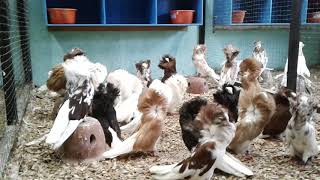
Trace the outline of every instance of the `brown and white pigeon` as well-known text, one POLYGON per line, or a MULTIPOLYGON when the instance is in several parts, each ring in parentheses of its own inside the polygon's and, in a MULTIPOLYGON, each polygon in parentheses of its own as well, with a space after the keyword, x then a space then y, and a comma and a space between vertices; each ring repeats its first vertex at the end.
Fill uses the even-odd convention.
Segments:
MULTIPOLYGON (((223 169, 225 165, 221 165, 227 161, 234 160, 230 157, 225 157, 226 149, 234 136, 235 131, 235 127, 233 123, 229 122, 228 112, 222 106, 215 104, 207 104, 206 100, 196 98, 185 104, 183 106, 180 111, 180 122, 183 133, 183 138, 189 150, 192 149, 192 155, 178 163, 170 165, 156 166, 151 167, 150 170, 153 178, 161 180, 190 179, 211 179, 215 169, 220 167, 223 169), (192 140, 191 142, 187 140, 192 140)), ((230 168, 228 165, 225 166, 230 168)))

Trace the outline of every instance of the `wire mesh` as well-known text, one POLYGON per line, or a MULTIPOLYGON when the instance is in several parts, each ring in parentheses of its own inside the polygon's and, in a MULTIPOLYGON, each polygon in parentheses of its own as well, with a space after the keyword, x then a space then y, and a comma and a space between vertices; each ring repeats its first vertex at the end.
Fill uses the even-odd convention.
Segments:
POLYGON ((22 119, 23 114, 26 107, 31 88, 32 74, 31 70, 28 27, 29 23, 27 14, 28 14, 27 0, 0 0, 0 58, 1 62, 0 101, 0 137, 2 136, 6 126, 9 125, 15 125, 18 121, 18 119, 22 119))
POLYGON ((308 0, 307 11, 307 21, 306 25, 309 27, 307 28, 303 25, 301 26, 300 31, 300 39, 304 44, 303 52, 305 56, 307 63, 309 67, 313 67, 313 65, 320 64, 320 0, 308 0))
MULTIPOLYGON (((225 58, 222 50, 227 44, 232 44, 236 47, 240 48, 240 52, 238 60, 251 56, 254 48, 253 41, 261 41, 263 47, 267 53, 269 59, 267 67, 283 71, 288 55, 290 25, 292 13, 292 0, 214 0, 213 9, 213 21, 215 37, 211 39, 215 42, 211 46, 211 52, 208 52, 211 59, 211 66, 218 67, 225 58)), ((320 51, 320 0, 302 0, 300 18, 301 22, 300 39, 305 45, 303 50, 306 60, 307 65, 310 67, 320 63, 319 55, 320 51)))

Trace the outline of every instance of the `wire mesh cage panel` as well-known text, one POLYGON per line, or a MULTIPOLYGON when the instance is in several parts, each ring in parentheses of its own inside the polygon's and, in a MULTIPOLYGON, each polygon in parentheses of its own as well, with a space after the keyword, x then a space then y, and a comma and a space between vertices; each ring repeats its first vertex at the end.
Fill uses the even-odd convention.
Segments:
POLYGON ((29 40, 28 27, 29 23, 27 15, 28 15, 27 0, 0 0, 0 25, 1 29, 0 34, 0 57, 1 67, 0 96, 4 98, 0 98, 0 119, 1 117, 0 129, 3 133, 5 130, 4 125, 17 125, 18 120, 22 118, 30 92, 32 77, 29 46, 29 40))
MULTIPOLYGON (((0 141, 3 136, 5 131, 6 125, 6 112, 3 110, 5 109, 4 96, 3 88, 1 86, 0 95, 0 110, 1 108, 0 113, 0 141)), ((0 73, 0 83, 3 84, 3 80, 2 73, 0 73)))
POLYGON ((313 86, 312 84, 313 87, 318 86, 320 86, 320 82, 318 79, 320 67, 315 65, 320 65, 320 0, 308 0, 301 9, 306 11, 306 21, 302 22, 302 26, 300 28, 300 40, 303 44, 304 45, 302 51, 311 74, 309 78, 312 80, 313 86))
MULTIPOLYGON (((291 18, 291 14, 292 0, 229 0, 214 0, 214 25, 250 25, 254 24, 261 25, 273 25, 286 23, 286 24, 290 23, 291 18)), ((313 16, 319 16, 319 0, 302 0, 301 20, 303 24, 311 20, 312 21, 313 16)))

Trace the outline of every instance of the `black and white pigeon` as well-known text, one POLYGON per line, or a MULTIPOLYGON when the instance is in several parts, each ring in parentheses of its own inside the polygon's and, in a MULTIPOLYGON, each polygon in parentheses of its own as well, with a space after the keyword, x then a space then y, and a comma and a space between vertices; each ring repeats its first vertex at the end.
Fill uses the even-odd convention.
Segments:
POLYGON ((95 87, 99 84, 106 78, 106 74, 99 71, 101 64, 97 65, 89 61, 85 56, 81 55, 79 56, 75 56, 76 60, 66 61, 62 64, 63 66, 67 82, 66 85, 67 93, 66 91, 65 99, 58 113, 53 125, 50 131, 46 136, 46 142, 54 148, 52 149, 58 149, 72 134, 83 120, 84 117, 88 115, 89 111, 92 101, 94 95, 95 87))

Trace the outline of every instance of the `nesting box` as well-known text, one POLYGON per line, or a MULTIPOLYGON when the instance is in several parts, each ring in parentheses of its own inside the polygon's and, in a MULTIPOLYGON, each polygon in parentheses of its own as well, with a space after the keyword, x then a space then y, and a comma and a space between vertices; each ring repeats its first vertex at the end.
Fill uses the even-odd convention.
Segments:
POLYGON ((200 94, 205 93, 209 90, 208 85, 205 79, 200 77, 188 77, 188 87, 187 92, 189 93, 196 94, 200 94))
POLYGON ((63 145, 60 152, 64 160, 75 162, 79 162, 95 160, 99 158, 106 150, 107 146, 106 146, 104 133, 102 127, 97 119, 90 117, 85 117, 84 121, 79 125, 74 133, 68 139, 63 145))

